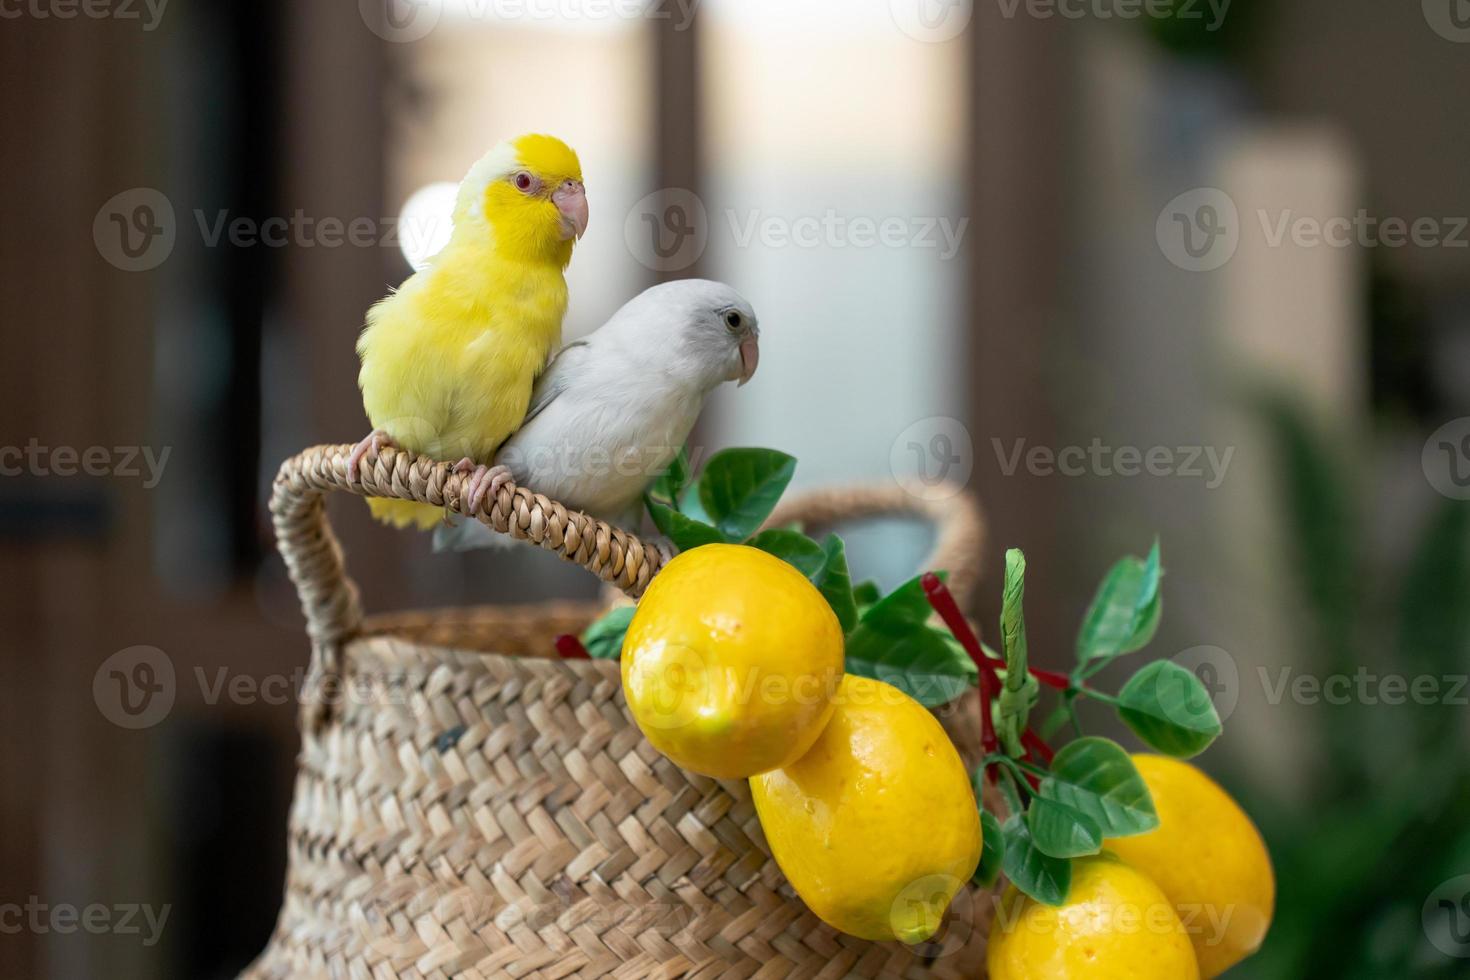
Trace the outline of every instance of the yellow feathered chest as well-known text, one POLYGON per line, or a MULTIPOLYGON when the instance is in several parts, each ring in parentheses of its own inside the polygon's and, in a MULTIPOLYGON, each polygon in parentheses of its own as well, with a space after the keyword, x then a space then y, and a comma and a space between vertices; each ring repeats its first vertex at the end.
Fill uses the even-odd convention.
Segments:
MULTIPOLYGON (((410 278, 399 291, 372 307, 357 348, 362 361, 359 383, 372 427, 385 431, 396 446, 443 460, 469 459, 488 464, 500 444, 520 425, 528 406, 534 381, 559 343, 568 298, 562 263, 541 259, 519 260, 495 253, 493 248, 451 244, 430 266, 410 278)), ((414 503, 370 500, 375 515, 400 526, 432 527, 442 516, 442 511, 414 503)))

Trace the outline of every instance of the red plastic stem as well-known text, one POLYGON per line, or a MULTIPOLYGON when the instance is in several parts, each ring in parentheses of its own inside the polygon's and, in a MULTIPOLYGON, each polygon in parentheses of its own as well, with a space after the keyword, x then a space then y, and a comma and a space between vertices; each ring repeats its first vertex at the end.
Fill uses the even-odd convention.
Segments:
POLYGON ((555 648, 562 659, 573 660, 588 660, 592 659, 590 654, 577 636, 569 634, 564 634, 556 637, 554 641, 555 648))
MULTIPOLYGON (((997 680, 996 669, 1005 667, 1002 660, 988 656, 966 620, 955 599, 941 580, 933 573, 926 573, 921 580, 927 599, 955 637, 967 651, 983 675, 988 673, 997 680)), ((1031 667, 1028 672, 1041 683, 1060 691, 1066 691, 1071 687, 1071 680, 1066 675, 1031 667)))
POLYGON ((954 636, 965 649, 980 671, 983 680, 988 674, 992 680, 996 679, 994 661, 987 657, 980 642, 969 625, 952 594, 935 573, 924 574, 921 581, 928 602, 939 615, 954 636))
POLYGON ((1049 767, 1053 761, 1055 753, 1047 743, 1042 740, 1032 729, 1028 728, 1022 733, 1022 742, 1028 753, 1034 757, 1034 761, 1045 766, 1049 767))
POLYGON ((1071 685, 1070 678, 1063 674, 1042 670, 1034 667, 1029 669, 1029 673, 1041 683, 1060 691, 1067 691, 1071 685))

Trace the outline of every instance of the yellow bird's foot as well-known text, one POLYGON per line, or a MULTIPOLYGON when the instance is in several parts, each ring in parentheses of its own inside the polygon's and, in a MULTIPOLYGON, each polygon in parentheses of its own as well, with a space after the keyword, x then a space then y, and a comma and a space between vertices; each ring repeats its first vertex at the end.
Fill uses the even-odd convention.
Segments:
POLYGON ((349 456, 347 472, 349 480, 354 482, 358 480, 360 466, 361 462, 370 451, 375 459, 383 448, 396 448, 385 431, 377 428, 356 445, 349 456))
MULTIPOLYGON (((488 467, 482 465, 475 468, 474 474, 471 478, 467 496, 470 515, 479 511, 486 496, 498 493, 499 489, 514 480, 509 468, 503 465, 488 467)), ((460 465, 465 465, 463 460, 460 465)))

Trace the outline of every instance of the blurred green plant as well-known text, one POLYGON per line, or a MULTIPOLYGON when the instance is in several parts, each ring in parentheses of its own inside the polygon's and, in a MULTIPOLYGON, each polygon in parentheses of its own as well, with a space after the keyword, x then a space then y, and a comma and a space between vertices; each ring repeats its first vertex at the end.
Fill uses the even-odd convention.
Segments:
MULTIPOLYGON (((1470 873, 1470 752, 1465 744, 1465 709, 1452 703, 1388 706, 1354 698, 1348 703, 1300 707, 1303 742, 1324 747, 1321 757, 1302 769, 1299 798, 1288 803, 1245 788, 1241 795, 1270 843, 1280 882, 1275 924, 1261 953, 1235 972, 1243 977, 1349 979, 1465 977, 1470 966, 1430 945, 1421 921, 1425 902, 1442 882, 1470 873)), ((1292 537, 1291 573, 1300 599, 1300 661, 1323 675, 1354 675, 1361 668, 1413 677, 1453 678, 1470 672, 1470 503, 1447 500, 1432 511, 1401 568, 1376 545, 1361 478, 1351 454, 1336 451, 1341 443, 1317 428, 1295 400, 1274 392, 1259 399, 1260 414, 1273 446, 1285 525, 1292 537)), ((1453 685, 1441 683, 1438 690, 1448 696, 1453 685)))

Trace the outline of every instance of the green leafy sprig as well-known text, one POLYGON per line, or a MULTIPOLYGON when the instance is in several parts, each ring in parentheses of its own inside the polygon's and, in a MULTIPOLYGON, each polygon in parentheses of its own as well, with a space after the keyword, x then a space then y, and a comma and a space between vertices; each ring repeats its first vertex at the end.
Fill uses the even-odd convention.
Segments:
MULTIPOLYGON (((1140 650, 1154 638, 1160 622, 1162 567, 1157 542, 1145 558, 1126 557, 1111 566, 1084 616, 1076 644, 1075 666, 1067 675, 1032 667, 1024 616, 1026 557, 1017 549, 1006 553, 998 653, 983 645, 947 588, 942 570, 914 578, 886 595, 873 582, 852 583, 843 540, 832 533, 819 542, 797 527, 765 527, 796 471, 794 457, 768 449, 730 449, 714 455, 696 479, 683 452, 652 486, 644 501, 655 525, 682 551, 713 543, 750 545, 784 560, 805 575, 828 601, 845 634, 846 671, 892 684, 930 708, 949 703, 976 686, 980 688, 983 761, 973 774, 985 842, 974 880, 988 887, 1002 871, 1024 893, 1045 904, 1063 904, 1070 887, 1073 860, 1099 853, 1108 839, 1145 833, 1159 826, 1150 792, 1126 751, 1113 740, 1084 734, 1075 703, 1088 697, 1113 707, 1126 726, 1153 750, 1184 759, 1199 754, 1221 733, 1221 724, 1203 684, 1193 673, 1167 660, 1145 663, 1114 696, 1094 686, 1092 679, 1117 660, 1140 650), (1033 728, 1029 722, 1046 689, 1058 702, 1045 723, 1033 728), (1006 819, 984 808, 991 785, 1005 803, 1006 819), (1049 742, 1068 727, 1076 737, 1054 753, 1049 742)), ((627 606, 610 612, 584 631, 580 642, 591 658, 617 659, 634 610, 627 606)))
MULTIPOLYGON (((795 473, 795 458, 770 449, 729 449, 711 456, 697 480, 683 451, 651 487, 644 501, 655 526, 682 551, 712 543, 747 544, 786 561, 805 575, 828 601, 846 637, 846 671, 890 683, 931 707, 950 702, 977 683, 978 669, 949 632, 930 625, 931 610, 918 577, 885 596, 874 582, 852 583, 843 540, 833 533, 818 542, 796 527, 764 528, 795 473)), ((591 658, 617 659, 633 610, 625 607, 611 611, 589 627, 580 639, 591 658)))
POLYGON ((1221 723, 1202 683, 1189 671, 1169 661, 1150 662, 1137 671, 1116 696, 1105 693, 1087 681, 1118 658, 1140 650, 1155 636, 1161 611, 1159 550, 1156 544, 1146 559, 1124 558, 1110 569, 1084 618, 1077 642, 1077 664, 1069 676, 1030 667, 1023 612, 1025 559, 1018 549, 1007 553, 1001 617, 1001 655, 982 645, 940 579, 926 575, 923 583, 928 600, 975 662, 981 679, 983 762, 973 776, 982 808, 985 787, 996 785, 1010 815, 1004 823, 984 812, 981 820, 1000 833, 987 835, 976 881, 988 886, 1001 868, 1018 889, 1043 904, 1063 904, 1070 888, 1071 860, 1099 853, 1107 839, 1146 833, 1159 825, 1149 791, 1127 752, 1111 739, 1083 735, 1074 704, 1086 696, 1113 706, 1125 724, 1152 749, 1184 759, 1202 752, 1221 733, 1221 723), (1046 739, 1028 725, 1043 687, 1053 689, 1060 699, 1048 736, 1070 721, 1078 737, 1053 755, 1046 739))

